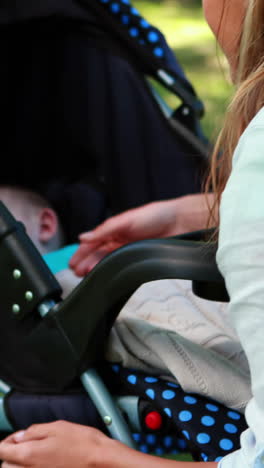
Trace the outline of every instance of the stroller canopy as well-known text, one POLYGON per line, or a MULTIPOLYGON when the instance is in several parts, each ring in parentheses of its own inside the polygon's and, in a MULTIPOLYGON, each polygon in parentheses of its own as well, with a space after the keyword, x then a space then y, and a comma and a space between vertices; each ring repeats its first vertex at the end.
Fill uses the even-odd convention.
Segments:
MULTIPOLYGON (((52 179, 71 183, 82 182, 89 183, 99 195, 99 209, 87 200, 87 210, 103 210, 105 216, 155 200, 160 200, 200 191, 206 156, 199 153, 188 138, 176 132, 162 113, 145 81, 145 75, 151 75, 182 97, 185 114, 179 113, 176 117, 196 140, 206 141, 198 122, 202 106, 177 60, 160 31, 148 23, 127 0, 113 2, 60 0, 33 2, 29 0, 20 1, 1 2, 0 11, 2 72, 0 78, 1 108, 5 119, 1 135, 1 152, 6 162, 1 172, 0 183, 23 184, 36 189, 52 179)), ((100 221, 97 215, 92 218, 100 221)))

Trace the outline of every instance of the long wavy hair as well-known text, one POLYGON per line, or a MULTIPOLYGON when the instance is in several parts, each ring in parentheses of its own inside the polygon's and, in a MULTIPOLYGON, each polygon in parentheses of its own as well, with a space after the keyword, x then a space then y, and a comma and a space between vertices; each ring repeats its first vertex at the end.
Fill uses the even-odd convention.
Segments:
MULTIPOLYGON (((210 172, 205 185, 207 191, 213 191, 215 194, 215 202, 210 211, 210 224, 214 225, 218 225, 218 212, 221 196, 231 171, 232 165, 232 159, 235 148, 241 135, 249 123, 264 104, 264 0, 248 0, 248 5, 239 41, 239 48, 236 60, 237 65, 235 75, 233 79, 235 87, 235 93, 227 109, 222 129, 216 141, 211 159, 210 172)), ((224 9, 227 8, 227 2, 232 0, 225 0, 223 7, 222 18, 224 14, 224 9)))

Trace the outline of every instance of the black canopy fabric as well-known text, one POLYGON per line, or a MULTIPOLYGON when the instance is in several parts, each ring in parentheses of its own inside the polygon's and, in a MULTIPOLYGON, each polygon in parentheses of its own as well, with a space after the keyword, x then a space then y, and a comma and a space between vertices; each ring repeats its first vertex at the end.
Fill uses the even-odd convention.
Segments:
POLYGON ((53 16, 60 17, 66 17, 76 19, 82 19, 89 20, 93 18, 93 14, 86 10, 85 12, 81 5, 74 0, 38 0, 37 2, 33 0, 1 0, 0 5, 0 24, 7 25, 18 22, 34 19, 45 18, 53 16))
MULTIPOLYGON (((79 204, 86 206, 86 218, 93 209, 93 223, 100 222, 104 217, 154 200, 165 199, 199 191, 201 187, 204 165, 190 143, 176 133, 162 114, 145 81, 145 65, 136 63, 124 44, 111 35, 95 14, 85 9, 85 15, 81 14, 82 8, 72 1, 38 2, 29 1, 17 2, 11 0, 7 2, 0 1, 1 34, 0 49, 2 62, 0 80, 0 96, 3 121, 0 144, 3 163, 1 170, 0 183, 20 183, 37 190, 55 180, 59 185, 69 183, 74 190, 78 182, 90 184, 85 198, 83 193, 79 204), (96 200, 90 197, 91 189, 96 195, 96 200)), ((76 232, 80 232, 74 213, 68 213, 68 217, 75 226, 76 232)), ((174 57, 175 67, 179 70, 179 76, 184 80, 184 74, 174 57)), ((58 198, 64 197, 65 191, 58 189, 57 194, 58 198)), ((166 44, 168 56, 175 57, 166 44)), ((94 227, 89 223, 81 229, 94 227)))
POLYGON ((168 45, 164 36, 161 31, 147 21, 133 5, 129 0, 48 0, 36 2, 29 0, 20 1, 12 0, 8 2, 3 0, 0 4, 0 24, 6 25, 34 19, 55 17, 81 20, 90 25, 94 25, 97 29, 97 36, 100 30, 108 35, 108 41, 114 39, 127 54, 130 61, 136 61, 140 69, 154 76, 179 96, 192 106, 194 111, 201 115, 203 111, 203 104, 198 98, 192 85, 186 78, 173 53, 168 45), (162 76, 164 72, 170 75, 166 77, 162 76))

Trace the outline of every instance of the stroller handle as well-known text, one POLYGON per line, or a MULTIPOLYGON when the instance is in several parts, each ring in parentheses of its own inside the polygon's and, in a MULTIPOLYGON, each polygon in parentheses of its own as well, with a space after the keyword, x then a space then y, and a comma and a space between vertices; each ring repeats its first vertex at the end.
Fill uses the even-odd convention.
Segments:
POLYGON ((215 247, 197 238, 172 238, 140 241, 120 248, 103 259, 94 269, 72 292, 65 300, 60 300, 60 290, 54 277, 26 233, 21 223, 17 223, 4 206, 0 205, 0 256, 6 268, 0 269, 1 284, 6 284, 0 291, 2 310, 2 326, 0 332, 0 378, 8 384, 20 391, 28 390, 36 392, 59 392, 68 387, 88 369, 94 368, 104 360, 104 353, 110 330, 117 316, 125 303, 135 290, 144 283, 155 280, 174 278, 196 281, 196 289, 204 294, 209 284, 214 286, 214 294, 225 285, 215 263, 215 247), (34 293, 29 302, 25 294, 28 290, 34 293), (42 313, 39 308, 44 304, 47 312, 42 313), (20 305, 20 310, 15 309, 12 305, 20 305), (42 291, 40 295, 38 289, 42 291))
POLYGON ((194 240, 178 238, 168 238, 164 239, 146 240, 129 244, 111 253, 101 261, 65 300, 57 305, 50 313, 73 347, 76 355, 81 363, 81 370, 94 365, 94 363, 102 358, 109 332, 118 314, 130 296, 144 283, 156 280, 173 278, 191 280, 193 281, 193 288, 196 293, 211 300, 228 301, 228 296, 225 289, 223 278, 217 268, 215 260, 215 247, 205 242, 194 240))

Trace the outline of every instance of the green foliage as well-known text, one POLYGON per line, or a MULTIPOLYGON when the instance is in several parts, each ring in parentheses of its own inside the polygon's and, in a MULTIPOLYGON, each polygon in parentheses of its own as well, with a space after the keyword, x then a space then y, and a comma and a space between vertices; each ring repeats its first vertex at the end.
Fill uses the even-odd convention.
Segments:
POLYGON ((191 454, 187 453, 182 453, 175 455, 163 455, 162 457, 159 455, 154 454, 156 453, 152 453, 152 455, 163 458, 168 459, 174 460, 177 461, 193 461, 191 454))
MULTIPOLYGON (((215 39, 204 18, 203 15, 200 1, 190 0, 179 1, 171 0, 135 0, 134 4, 146 19, 161 30, 172 48, 185 72, 205 106, 205 115, 202 120, 202 125, 206 134, 210 139, 214 139, 215 135, 219 132, 224 113, 232 91, 232 87, 230 83, 227 64, 222 52, 217 47, 215 39)), ((165 89, 158 89, 169 104, 175 107, 178 102, 165 89)))

